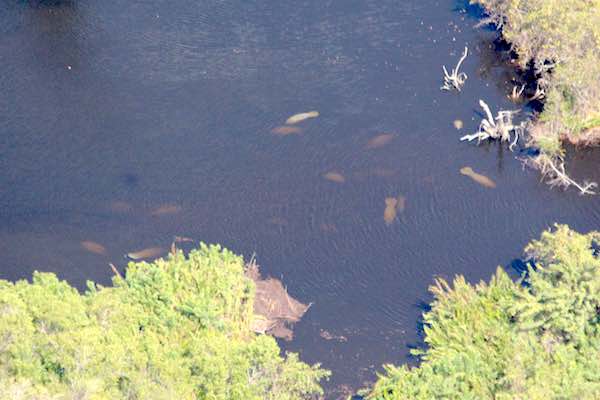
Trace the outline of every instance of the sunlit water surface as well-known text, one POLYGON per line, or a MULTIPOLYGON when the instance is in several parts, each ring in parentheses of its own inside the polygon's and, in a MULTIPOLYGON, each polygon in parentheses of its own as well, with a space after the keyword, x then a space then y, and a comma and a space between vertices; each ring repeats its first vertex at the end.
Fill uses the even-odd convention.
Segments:
MULTIPOLYGON (((0 3, 0 279, 28 278, 35 269, 53 271, 81 289, 87 279, 109 284, 111 262, 123 269, 125 253, 145 247, 168 247, 175 235, 221 244, 248 257, 255 253, 264 273, 283 279, 293 297, 314 304, 295 330, 295 340, 281 345, 310 362, 320 362, 335 373, 327 386, 330 399, 370 382, 383 363, 411 362, 409 348, 420 343, 418 324, 433 278, 464 274, 471 281, 488 278, 497 265, 507 265, 521 254, 523 245, 557 220, 584 231, 600 228, 600 199, 549 189, 504 146, 461 144, 459 137, 478 128, 478 99, 485 99, 494 109, 516 107, 508 101, 510 69, 489 46, 496 34, 473 28, 477 11, 452 0, 274 1, 68 1, 49 4, 9 0, 0 3), (442 63, 452 67, 467 44, 472 52, 463 65, 469 77, 461 94, 441 92, 442 63), (317 109, 319 117, 298 123, 301 132, 282 136, 271 133, 291 115, 317 109), (384 222, 385 197, 405 196, 407 205, 391 225, 384 222), (496 181, 496 189, 485 188, 458 172, 466 165, 496 181), (105 256, 87 252, 79 243, 86 240, 97 242, 108 248, 105 256), (380 147, 368 146, 369 140, 382 133, 394 135, 380 147), (346 181, 336 182, 322 178, 326 172, 337 171, 346 181), (465 121, 461 132, 453 128, 454 119, 465 121), (348 341, 323 339, 323 331, 348 341)), ((576 177, 600 178, 598 152, 582 152, 569 165, 576 177)))

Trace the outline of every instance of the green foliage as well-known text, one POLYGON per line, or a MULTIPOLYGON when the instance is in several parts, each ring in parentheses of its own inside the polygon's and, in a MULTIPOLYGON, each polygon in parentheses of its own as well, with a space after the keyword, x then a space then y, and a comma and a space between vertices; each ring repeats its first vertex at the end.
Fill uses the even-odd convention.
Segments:
POLYGON ((130 263, 124 278, 114 277, 112 287, 102 287, 88 282, 88 291, 83 295, 53 274, 35 272, 31 283, 0 281, 0 399, 23 399, 185 399, 229 400, 266 399, 296 400, 311 398, 322 393, 318 381, 330 374, 316 366, 303 364, 294 353, 283 358, 275 341, 271 337, 253 334, 248 327, 252 318, 254 286, 252 281, 244 276, 244 264, 241 258, 217 246, 202 245, 186 258, 181 252, 151 263, 130 263))
MULTIPOLYGON (((600 126, 600 22, 600 0, 470 0, 483 5, 490 15, 490 19, 501 29, 506 40, 511 43, 519 58, 518 62, 524 68, 532 61, 540 77, 539 82, 546 92, 545 108, 542 117, 545 141, 539 145, 545 151, 557 151, 556 146, 548 146, 548 143, 556 143, 560 138, 583 144, 595 143, 599 140, 600 132, 584 135, 587 130, 600 126)), ((547 153, 551 156, 558 156, 558 153, 547 153)))
POLYGON ((543 233, 541 239, 528 245, 525 252, 533 260, 527 273, 521 281, 514 283, 500 267, 489 284, 481 283, 472 287, 463 277, 457 277, 451 285, 439 279, 431 289, 435 298, 431 310, 424 315, 426 349, 419 352, 423 363, 415 368, 388 366, 367 398, 374 400, 427 399, 494 399, 498 400, 519 399, 600 399, 600 260, 596 252, 600 237, 600 233, 579 234, 562 225, 557 225, 555 230, 543 233))

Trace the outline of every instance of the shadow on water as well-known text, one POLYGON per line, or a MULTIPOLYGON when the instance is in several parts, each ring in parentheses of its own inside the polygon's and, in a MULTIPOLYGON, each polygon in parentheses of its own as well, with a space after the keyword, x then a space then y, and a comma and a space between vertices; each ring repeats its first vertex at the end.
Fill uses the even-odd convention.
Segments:
POLYGON ((430 303, 432 299, 423 300, 419 301, 416 305, 416 307, 419 311, 420 315, 416 323, 416 327, 415 328, 417 333, 415 342, 411 343, 408 343, 406 347, 407 351, 406 359, 407 361, 406 363, 410 365, 416 365, 420 362, 420 357, 414 354, 414 352, 426 349, 425 338, 425 327, 426 325, 423 318, 423 314, 430 312, 432 308, 430 303))
POLYGON ((475 21, 472 23, 476 24, 480 21, 486 17, 485 11, 479 4, 475 4, 467 0, 458 0, 453 10, 455 12, 462 12, 469 16, 471 21, 475 21))
POLYGON ((39 8, 46 7, 50 9, 67 8, 73 8, 77 5, 75 0, 29 0, 22 2, 33 8, 39 8))
MULTIPOLYGON (((425 341, 425 329, 426 325, 423 318, 424 315, 432 310, 432 297, 425 300, 422 300, 416 303, 416 307, 420 314, 416 324, 417 340, 413 343, 407 344, 407 348, 406 363, 410 365, 418 365, 420 358, 418 355, 414 355, 414 351, 421 351, 427 348, 425 341)), ((526 276, 529 270, 527 266, 534 265, 521 258, 516 258, 502 268, 506 271, 513 280, 517 281, 526 276)), ((487 282, 489 279, 483 279, 487 282)))
POLYGON ((514 259, 505 270, 509 272, 513 272, 513 278, 520 278, 524 276, 528 273, 528 264, 525 260, 521 259, 514 259))
MULTIPOLYGON (((108 2, 3 2, 0 6, 0 54, 4 66, 0 80, 0 248, 3 255, 0 278, 14 280, 30 277, 34 269, 53 271, 81 289, 89 279, 108 285, 112 273, 108 263, 124 269, 123 255, 144 248, 166 248, 176 235, 222 245, 248 257, 256 252, 263 274, 282 278, 292 297, 313 305, 295 328, 295 340, 281 343, 285 350, 299 352, 307 362, 320 362, 335 373, 327 386, 330 399, 368 385, 384 363, 416 363, 408 348, 423 343, 423 326, 414 327, 430 300, 427 289, 437 275, 449 280, 458 273, 472 282, 489 279, 496 266, 513 259, 531 238, 558 221, 583 231, 600 227, 600 200, 549 189, 511 153, 498 144, 466 145, 458 137, 478 129, 480 97, 495 110, 518 107, 507 99, 515 74, 494 43, 498 32, 474 29, 476 10, 451 0, 317 2, 202 2, 187 0, 178 2, 117 0, 108 2), (461 93, 441 93, 442 63, 453 67, 466 44, 472 50, 463 67, 469 78, 461 93), (467 165, 495 182, 495 189, 484 188, 458 172, 467 165), (297 123, 295 130, 278 130, 291 115, 318 109, 320 116, 297 123), (395 218, 386 211, 385 198, 404 198, 395 218), (106 247, 105 256, 88 252, 81 243, 90 241, 106 247), (323 331, 346 340, 328 340, 320 335, 323 331), (458 131, 452 123, 459 118, 465 125, 458 131)), ((599 150, 570 153, 568 163, 575 177, 598 178, 599 150)))

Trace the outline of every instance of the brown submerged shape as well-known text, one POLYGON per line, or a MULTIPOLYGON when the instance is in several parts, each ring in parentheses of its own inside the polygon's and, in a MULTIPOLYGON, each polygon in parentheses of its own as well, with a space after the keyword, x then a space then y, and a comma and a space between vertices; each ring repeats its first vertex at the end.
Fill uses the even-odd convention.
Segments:
POLYGON ((496 188, 496 183, 488 177, 484 175, 480 174, 476 172, 470 167, 464 167, 459 170, 461 174, 469 177, 476 182, 485 187, 490 188, 496 188))
POLYGON ((151 213, 152 216, 162 216, 175 214, 179 213, 183 210, 180 206, 171 204, 165 204, 153 210, 151 213))
POLYGON ((263 279, 260 274, 258 265, 252 263, 247 266, 246 272, 246 276, 254 281, 255 287, 254 312, 255 316, 250 327, 254 332, 268 334, 287 340, 291 340, 294 337, 289 325, 298 322, 308 309, 310 305, 306 305, 292 298, 279 280, 272 278, 263 279))
POLYGON ((381 134, 374 137, 370 139, 367 143, 366 148, 369 149, 379 148, 384 146, 390 142, 396 136, 393 134, 389 134, 385 133, 387 134, 381 134))
POLYGON ((345 178, 341 173, 334 171, 330 171, 323 175, 323 177, 327 180, 338 183, 344 183, 346 179, 345 178))
POLYGON ((302 132, 302 129, 298 127, 294 126, 277 126, 271 130, 271 132, 277 135, 284 136, 292 134, 298 134, 302 132))
POLYGON ((166 251, 162 248, 158 247, 153 247, 149 248, 146 248, 138 251, 127 253, 127 257, 133 260, 139 260, 155 258, 164 253, 166 251))
POLYGON ((108 253, 107 252, 106 248, 102 245, 96 242, 92 241, 83 241, 79 243, 81 244, 81 246, 86 250, 92 253, 101 255, 105 255, 108 253))
POLYGON ((393 223, 396 218, 397 214, 397 210, 398 200, 395 198, 391 197, 387 197, 385 200, 384 220, 387 225, 389 225, 393 223))

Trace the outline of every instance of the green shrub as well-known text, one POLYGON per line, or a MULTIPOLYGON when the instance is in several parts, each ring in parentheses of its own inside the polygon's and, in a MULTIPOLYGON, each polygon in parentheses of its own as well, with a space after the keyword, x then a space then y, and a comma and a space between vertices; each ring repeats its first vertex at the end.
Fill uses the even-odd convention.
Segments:
POLYGON ((457 277, 451 286, 441 279, 431 288, 435 298, 431 310, 424 315, 426 349, 419 353, 422 359, 421 365, 415 368, 387 366, 385 374, 380 377, 368 398, 380 400, 421 399, 541 399, 600 399, 600 260, 596 254, 600 233, 595 232, 583 235, 572 231, 566 226, 557 226, 553 232, 545 232, 539 241, 532 242, 526 249, 526 253, 535 260, 535 269, 531 266, 522 281, 513 282, 500 267, 489 284, 470 285, 461 277, 457 277))
POLYGON ((317 366, 310 366, 300 362, 294 353, 282 358, 275 339, 250 332, 254 289, 253 282, 244 276, 244 264, 241 258, 217 246, 201 246, 186 258, 181 252, 151 263, 130 263, 124 278, 113 277, 113 287, 103 287, 88 282, 88 291, 83 295, 51 273, 34 273, 32 283, 0 281, 0 399, 7 399, 208 399, 212 400, 249 399, 306 399, 322 393, 318 381, 330 374, 317 366))

